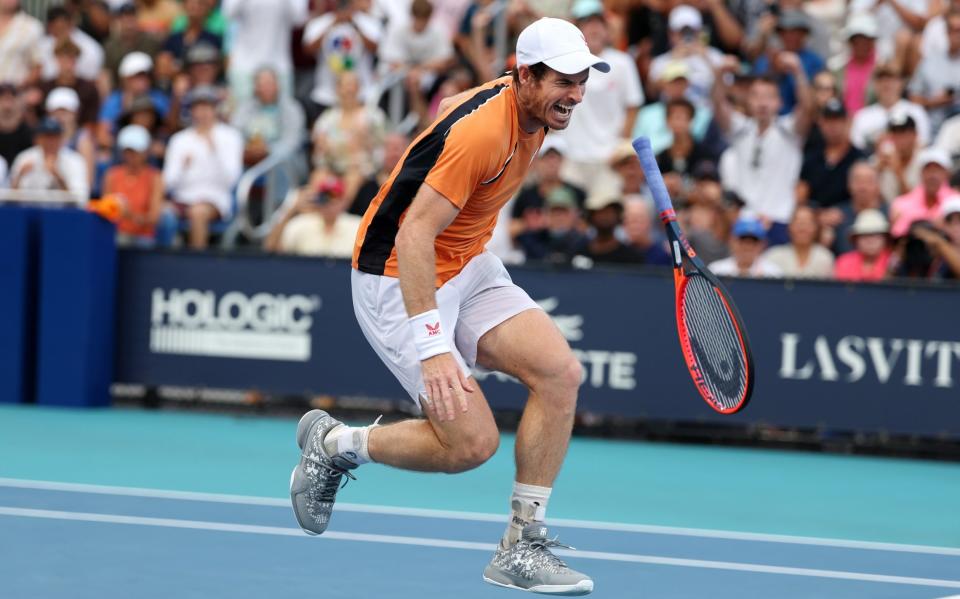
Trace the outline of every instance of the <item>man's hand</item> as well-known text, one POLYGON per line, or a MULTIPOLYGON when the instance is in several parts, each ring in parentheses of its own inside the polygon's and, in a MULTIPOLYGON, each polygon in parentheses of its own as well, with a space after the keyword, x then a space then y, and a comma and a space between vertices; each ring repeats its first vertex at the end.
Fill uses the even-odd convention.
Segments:
POLYGON ((914 226, 911 231, 912 235, 924 242, 935 256, 939 256, 942 252, 943 246, 948 244, 947 239, 937 232, 929 228, 921 226, 914 226))
POLYGON ((729 54, 724 56, 715 69, 719 73, 735 73, 740 71, 741 65, 739 57, 729 54))
POLYGON ((468 408, 466 393, 472 393, 473 389, 452 354, 448 352, 434 356, 422 361, 422 373, 427 394, 426 403, 426 408, 434 413, 435 417, 440 421, 448 420, 453 421, 456 417, 455 401, 459 403, 460 411, 466 412, 468 408))
POLYGON ((791 52, 782 52, 779 57, 779 67, 785 72, 797 75, 802 69, 802 64, 798 54, 791 52))

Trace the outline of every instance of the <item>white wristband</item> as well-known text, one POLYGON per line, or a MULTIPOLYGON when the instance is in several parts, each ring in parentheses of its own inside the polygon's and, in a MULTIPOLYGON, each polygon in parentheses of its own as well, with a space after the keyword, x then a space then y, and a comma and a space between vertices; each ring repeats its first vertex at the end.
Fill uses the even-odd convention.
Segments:
POLYGON ((408 320, 413 332, 414 343, 418 354, 418 358, 422 361, 440 354, 450 352, 446 337, 441 327, 440 313, 436 308, 412 317, 408 320))

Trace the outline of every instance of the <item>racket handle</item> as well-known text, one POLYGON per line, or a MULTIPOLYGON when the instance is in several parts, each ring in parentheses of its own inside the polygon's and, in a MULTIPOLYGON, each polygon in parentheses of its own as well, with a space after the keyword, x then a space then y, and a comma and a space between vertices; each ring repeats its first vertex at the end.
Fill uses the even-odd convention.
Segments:
POLYGON ((640 136, 632 142, 633 147, 638 156, 640 163, 645 174, 648 186, 658 213, 662 219, 666 220, 665 215, 674 215, 673 207, 654 154, 648 137, 640 136))

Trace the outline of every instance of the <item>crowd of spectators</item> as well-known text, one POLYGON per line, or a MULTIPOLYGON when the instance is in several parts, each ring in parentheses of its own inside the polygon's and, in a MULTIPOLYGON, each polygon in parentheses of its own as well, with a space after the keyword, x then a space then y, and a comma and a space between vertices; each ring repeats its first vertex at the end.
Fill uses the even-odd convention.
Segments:
POLYGON ((236 215, 236 185, 244 171, 272 157, 288 165, 300 187, 272 219, 273 227, 260 243, 265 251, 349 257, 362 213, 416 134, 436 118, 443 100, 512 68, 510 52, 519 30, 541 16, 568 18, 580 28, 591 51, 612 65, 611 73, 592 72, 567 130, 549 134, 521 191, 504 209, 492 248, 506 259, 586 267, 595 264, 669 264, 671 259, 629 139, 648 135, 684 228, 697 251, 720 275, 833 278, 856 281, 906 277, 947 280, 960 274, 960 0, 218 0, 0 0, 0 194, 60 190, 80 201, 111 196, 123 205, 117 240, 130 244, 205 248, 236 215), (388 117, 385 86, 398 86, 406 119, 388 117))

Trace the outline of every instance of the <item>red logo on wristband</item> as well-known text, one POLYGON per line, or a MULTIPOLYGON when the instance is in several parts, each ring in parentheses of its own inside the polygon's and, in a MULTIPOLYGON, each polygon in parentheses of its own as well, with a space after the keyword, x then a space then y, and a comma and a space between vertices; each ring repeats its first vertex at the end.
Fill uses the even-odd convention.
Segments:
POLYGON ((427 331, 427 337, 433 337, 437 336, 441 334, 440 327, 440 322, 436 322, 432 327, 430 324, 425 324, 427 331))

